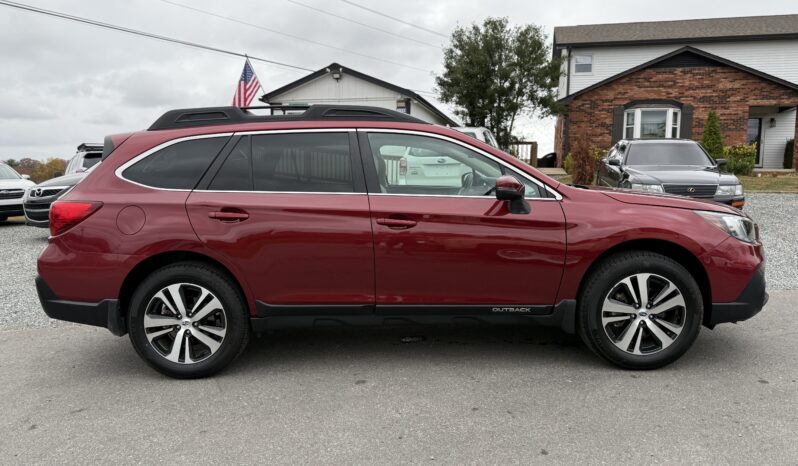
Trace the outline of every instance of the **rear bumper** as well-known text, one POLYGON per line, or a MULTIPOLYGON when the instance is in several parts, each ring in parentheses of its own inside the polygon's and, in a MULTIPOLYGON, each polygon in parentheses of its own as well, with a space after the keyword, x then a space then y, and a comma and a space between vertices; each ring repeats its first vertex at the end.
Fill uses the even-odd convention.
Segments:
POLYGON ((711 328, 720 323, 737 322, 746 320, 759 313, 768 301, 768 295, 766 291, 765 275, 763 267, 759 267, 753 275, 747 286, 743 290, 740 295, 734 302, 728 303, 713 303, 710 317, 706 325, 711 328))
POLYGON ((44 311, 50 318, 88 325, 107 328, 113 335, 121 336, 127 333, 126 324, 119 308, 118 299, 106 299, 96 303, 79 302, 59 299, 41 277, 36 277, 36 286, 38 295, 44 311))

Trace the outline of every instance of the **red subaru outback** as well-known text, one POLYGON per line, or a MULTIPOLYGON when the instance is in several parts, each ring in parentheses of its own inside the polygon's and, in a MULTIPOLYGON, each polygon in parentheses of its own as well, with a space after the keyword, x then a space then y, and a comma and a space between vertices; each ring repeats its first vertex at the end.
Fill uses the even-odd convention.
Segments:
POLYGON ((174 377, 205 377, 227 366, 246 346, 250 333, 297 326, 470 322, 543 324, 579 334, 591 350, 620 367, 635 369, 657 368, 678 359, 696 340, 700 327, 744 320, 756 314, 766 302, 763 253, 756 225, 741 211, 716 203, 672 196, 565 186, 521 162, 466 135, 392 111, 365 107, 311 106, 299 114, 261 116, 250 110, 225 107, 168 111, 146 131, 106 138, 102 164, 51 207, 49 244, 38 260, 37 290, 45 312, 53 318, 108 328, 115 335, 129 334, 136 351, 153 368, 174 377))

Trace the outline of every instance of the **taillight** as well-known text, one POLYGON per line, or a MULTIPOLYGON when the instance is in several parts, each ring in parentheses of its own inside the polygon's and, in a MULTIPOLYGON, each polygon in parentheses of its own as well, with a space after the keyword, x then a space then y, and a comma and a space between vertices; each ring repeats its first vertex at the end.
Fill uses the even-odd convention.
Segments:
POLYGON ((406 175, 408 166, 407 164, 407 160, 404 156, 399 159, 399 174, 402 175, 406 175))
POLYGON ((51 206, 49 214, 49 224, 51 236, 56 236, 66 231, 85 220, 95 212, 102 206, 102 202, 84 202, 56 201, 51 206))

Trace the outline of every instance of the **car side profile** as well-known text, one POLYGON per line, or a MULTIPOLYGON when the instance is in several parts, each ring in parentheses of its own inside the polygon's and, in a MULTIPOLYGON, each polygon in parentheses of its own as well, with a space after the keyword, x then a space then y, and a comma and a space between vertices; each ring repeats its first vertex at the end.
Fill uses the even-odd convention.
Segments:
POLYGON ((721 170, 726 163, 724 159, 713 160, 700 144, 691 140, 681 139, 655 138, 622 140, 615 144, 600 162, 597 172, 597 184, 607 186, 624 188, 653 193, 665 193, 703 199, 714 200, 740 209, 745 205, 745 199, 742 184, 736 176, 721 170))
POLYGON ((251 333, 319 325, 377 325, 472 322, 547 325, 578 334, 592 351, 620 367, 647 370, 673 362, 686 352, 698 336, 700 327, 745 320, 760 311, 766 301, 763 252, 756 225, 743 212, 718 203, 608 189, 585 189, 563 185, 501 151, 458 132, 386 109, 315 105, 300 114, 261 116, 233 107, 168 111, 146 131, 106 137, 103 160, 86 178, 51 206, 49 243, 38 260, 37 288, 42 306, 49 317, 108 328, 114 335, 128 334, 135 349, 150 366, 167 375, 183 378, 208 376, 228 366, 245 348, 251 333), (425 180, 397 182, 390 175, 390 158, 407 151, 436 155, 459 163, 459 184, 436 185, 425 180))

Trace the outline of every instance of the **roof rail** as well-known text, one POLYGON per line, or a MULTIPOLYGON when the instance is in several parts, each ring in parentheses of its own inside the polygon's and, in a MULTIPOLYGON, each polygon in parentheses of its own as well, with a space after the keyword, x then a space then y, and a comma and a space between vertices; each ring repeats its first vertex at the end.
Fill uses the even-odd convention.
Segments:
POLYGON ((81 143, 77 148, 77 152, 87 152, 91 151, 94 152, 98 152, 103 150, 103 143, 81 143))
POLYGON ((256 122, 300 121, 379 121, 402 122, 429 124, 429 123, 407 114, 384 108, 367 106, 331 105, 273 105, 241 108, 237 107, 213 107, 171 110, 165 113, 148 128, 149 131, 204 126, 234 124, 256 122), (250 112, 250 110, 271 110, 271 115, 260 115, 250 112), (305 110, 300 113, 285 113, 294 110, 305 110), (275 110, 282 113, 275 114, 275 110))

